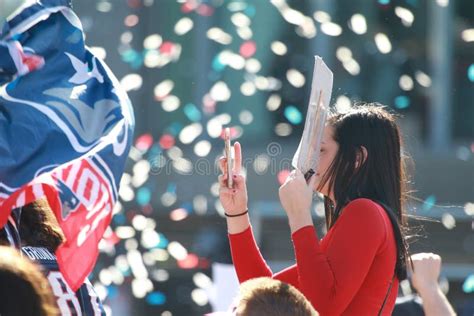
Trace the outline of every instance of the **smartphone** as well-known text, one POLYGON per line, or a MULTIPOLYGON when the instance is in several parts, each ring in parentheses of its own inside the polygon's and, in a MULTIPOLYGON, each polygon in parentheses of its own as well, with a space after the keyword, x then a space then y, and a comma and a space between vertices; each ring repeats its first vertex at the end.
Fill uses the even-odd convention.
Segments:
POLYGON ((225 128, 224 133, 225 151, 225 155, 227 163, 226 162, 227 176, 227 184, 228 188, 232 188, 233 186, 233 177, 232 173, 233 165, 232 152, 230 134, 230 130, 229 128, 225 128))

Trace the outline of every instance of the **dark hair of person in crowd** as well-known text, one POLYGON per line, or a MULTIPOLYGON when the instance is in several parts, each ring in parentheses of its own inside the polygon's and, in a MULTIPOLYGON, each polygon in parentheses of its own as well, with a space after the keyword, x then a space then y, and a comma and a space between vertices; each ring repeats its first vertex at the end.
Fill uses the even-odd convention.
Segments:
POLYGON ((59 315, 53 295, 49 284, 38 267, 32 262, 20 256, 19 251, 12 247, 0 246, 0 315, 5 316, 50 316, 59 315))
POLYGON ((280 281, 265 277, 248 280, 240 285, 237 305, 233 313, 238 316, 317 316, 318 314, 303 294, 294 287, 290 285, 280 281))

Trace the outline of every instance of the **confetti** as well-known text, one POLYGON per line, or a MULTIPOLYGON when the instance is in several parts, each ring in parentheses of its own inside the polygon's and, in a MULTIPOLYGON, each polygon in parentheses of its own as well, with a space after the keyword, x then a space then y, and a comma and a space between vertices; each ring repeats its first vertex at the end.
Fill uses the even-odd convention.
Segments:
POLYGON ((286 74, 286 77, 290 84, 297 88, 300 88, 304 86, 305 82, 305 78, 303 74, 297 70, 295 69, 289 69, 286 74))
POLYGON ((135 146, 138 150, 142 151, 146 151, 149 150, 153 143, 153 137, 149 132, 138 137, 135 142, 135 146))
POLYGON ((144 187, 138 189, 136 197, 137 203, 142 206, 149 204, 149 203, 151 199, 151 192, 148 188, 144 187))
POLYGON ((336 99, 336 103, 335 106, 338 112, 341 113, 347 112, 347 111, 351 109, 352 105, 352 103, 350 99, 346 96, 342 95, 336 99))
POLYGON ((273 42, 272 41, 271 48, 272 52, 277 55, 282 56, 286 54, 288 50, 286 45, 283 42, 277 41, 273 42))
POLYGON ((222 81, 216 82, 210 91, 210 95, 212 99, 218 102, 224 102, 229 100, 231 96, 231 92, 226 83, 222 81))
POLYGON ((424 201, 422 206, 424 211, 427 211, 431 209, 436 203, 436 197, 433 195, 429 195, 424 201))
POLYGON ((174 82, 168 79, 163 81, 159 84, 155 86, 154 91, 154 95, 157 100, 162 100, 173 90, 174 86, 174 82))
POLYGON ((415 74, 415 78, 418 83, 422 86, 426 88, 430 87, 432 82, 430 77, 425 73, 421 71, 416 71, 415 74))
POLYGON ((446 229, 451 230, 456 226, 456 221, 453 215, 449 214, 450 213, 446 213, 442 215, 442 217, 441 221, 443 225, 444 225, 446 229))
POLYGON ((191 144, 196 138, 200 136, 203 130, 202 124, 198 123, 194 123, 189 125, 182 129, 179 135, 179 140, 184 144, 191 144))
POLYGON ((390 53, 392 49, 392 45, 388 37, 383 33, 377 33, 375 36, 375 42, 378 49, 382 54, 386 54, 390 53))
POLYGON ((471 203, 469 202, 464 205, 464 209, 465 213, 469 216, 474 216, 474 203, 471 203))
POLYGON ((294 125, 297 125, 301 123, 303 119, 303 117, 301 113, 296 107, 292 106, 287 106, 285 109, 284 114, 288 121, 294 125))
POLYGON ((414 82, 412 78, 408 75, 405 74, 401 76, 399 80, 399 85, 402 90, 406 91, 410 91, 412 90, 414 86, 414 82))
POLYGON ((191 293, 192 298, 195 303, 200 306, 205 306, 207 303, 208 305, 209 299, 207 293, 207 292, 202 289, 194 289, 191 293))
POLYGON ((193 269, 197 267, 199 263, 199 258, 194 254, 189 253, 185 258, 177 261, 177 264, 179 268, 184 269, 193 269))
POLYGON ((469 294, 474 292, 474 274, 472 274, 467 277, 462 286, 463 292, 469 294))
POLYGON ((163 305, 166 301, 166 297, 163 293, 158 291, 156 291, 149 293, 146 297, 146 302, 150 305, 155 305, 153 306, 159 305, 163 305))
POLYGON ((462 39, 466 42, 474 42, 474 28, 470 28, 472 29, 467 29, 462 31, 461 35, 462 39))
POLYGON ((321 24, 321 31, 324 33, 329 36, 334 36, 334 37, 338 36, 342 34, 342 29, 338 24, 331 22, 326 22, 321 24))
POLYGON ((158 34, 153 34, 146 37, 143 42, 143 45, 145 49, 152 50, 158 49, 161 45, 163 41, 162 37, 158 34))
POLYGON ((367 31, 367 23, 365 17, 361 14, 357 13, 352 16, 350 20, 349 27, 353 32, 359 35, 365 34, 367 31))
POLYGON ((278 183, 281 185, 285 182, 290 173, 290 170, 283 170, 279 172, 278 171, 277 180, 278 178, 278 183))
POLYGON ((170 216, 171 220, 176 221, 180 221, 186 219, 188 216, 189 215, 187 210, 183 208, 179 208, 174 210, 170 213, 170 216))
POLYGON ((245 58, 248 58, 253 56, 257 50, 256 45, 254 41, 245 41, 240 47, 239 51, 241 55, 245 58))
POLYGON ((468 68, 467 73, 468 79, 472 82, 474 82, 474 64, 471 64, 468 68))
POLYGON ((415 17, 414 15, 409 9, 397 6, 395 9, 395 13, 401 20, 403 25, 407 27, 411 27, 414 21, 415 17))
POLYGON ((176 34, 181 36, 184 35, 190 31, 193 27, 193 22, 190 18, 186 17, 183 17, 175 24, 174 31, 176 34))
POLYGON ((397 96, 394 101, 395 103, 395 107, 398 109, 405 109, 409 107, 410 105, 410 99, 406 96, 397 96))
POLYGON ((212 148, 212 146, 210 142, 206 140, 202 140, 198 142, 197 142, 194 147, 194 153, 199 157, 207 157, 210 152, 212 148))
POLYGON ((292 128, 290 124, 284 123, 278 123, 275 127, 275 133, 279 136, 283 137, 288 136, 292 133, 292 128))

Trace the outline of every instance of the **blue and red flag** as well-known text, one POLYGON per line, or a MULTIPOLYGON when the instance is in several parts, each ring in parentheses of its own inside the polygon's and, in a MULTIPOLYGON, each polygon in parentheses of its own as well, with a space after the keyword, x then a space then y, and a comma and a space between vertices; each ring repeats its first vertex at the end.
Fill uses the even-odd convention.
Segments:
POLYGON ((118 194, 118 187, 133 136, 134 119, 130 101, 109 68, 84 45, 84 35, 80 21, 71 8, 71 0, 44 0, 29 2, 8 19, 0 33, 0 228, 8 221, 12 210, 42 197, 47 197, 67 240, 57 249, 58 262, 64 277, 73 290, 77 289, 92 270, 98 255, 98 244, 112 217, 112 210, 118 194))

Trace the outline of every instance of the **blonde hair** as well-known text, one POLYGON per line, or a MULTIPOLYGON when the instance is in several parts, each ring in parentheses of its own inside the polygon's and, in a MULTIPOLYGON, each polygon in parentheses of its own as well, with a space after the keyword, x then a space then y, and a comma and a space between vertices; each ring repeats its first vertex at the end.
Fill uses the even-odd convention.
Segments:
POLYGON ((238 298, 237 305, 234 313, 239 316, 317 316, 319 315, 302 293, 294 287, 286 283, 265 277, 248 280, 240 285, 238 298))
POLYGON ((0 246, 0 314, 6 316, 11 315, 54 316, 59 315, 59 313, 50 285, 42 273, 37 265, 25 258, 21 257, 19 251, 14 248, 4 246, 0 246))

